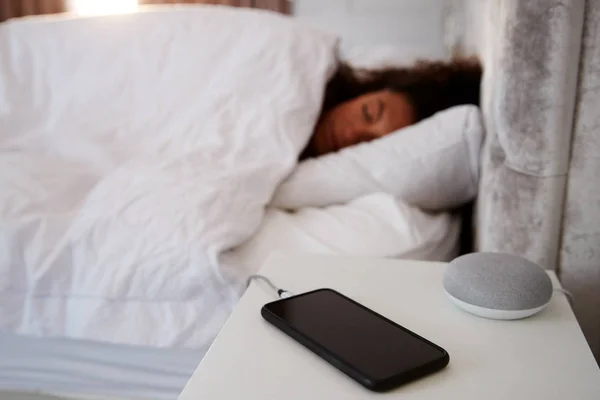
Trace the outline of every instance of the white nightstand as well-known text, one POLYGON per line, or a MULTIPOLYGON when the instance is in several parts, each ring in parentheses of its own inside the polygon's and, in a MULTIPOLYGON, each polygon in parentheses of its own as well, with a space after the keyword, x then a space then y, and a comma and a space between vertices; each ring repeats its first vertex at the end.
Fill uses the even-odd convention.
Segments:
POLYGON ((276 299, 272 291, 258 282, 253 284, 243 297, 226 325, 180 396, 180 400, 217 399, 221 400, 330 399, 350 400, 371 398, 488 400, 545 399, 568 400, 600 399, 600 372, 564 295, 557 293, 544 311, 532 318, 516 321, 494 321, 473 316, 455 308, 445 295, 442 286, 444 264, 423 262, 323 256, 272 257, 260 272, 279 286, 296 293, 324 287, 335 289, 445 348, 450 353, 450 365, 441 372, 383 395, 369 392, 262 319, 260 312, 262 305, 276 299))

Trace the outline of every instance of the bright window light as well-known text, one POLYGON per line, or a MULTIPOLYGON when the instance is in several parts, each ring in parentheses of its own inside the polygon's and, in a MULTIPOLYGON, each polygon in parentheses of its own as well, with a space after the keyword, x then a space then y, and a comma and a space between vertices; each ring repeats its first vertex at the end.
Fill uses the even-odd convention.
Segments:
POLYGON ((71 10, 79 14, 86 15, 113 14, 135 12, 138 7, 138 0, 70 0, 71 6, 71 10))

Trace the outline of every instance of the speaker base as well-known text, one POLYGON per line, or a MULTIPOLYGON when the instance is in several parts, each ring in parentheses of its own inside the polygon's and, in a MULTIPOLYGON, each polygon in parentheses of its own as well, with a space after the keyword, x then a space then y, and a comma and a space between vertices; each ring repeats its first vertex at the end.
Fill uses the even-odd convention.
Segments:
POLYGON ((470 304, 456 298, 445 291, 447 295, 454 304, 461 309, 477 316, 489 319, 502 320, 516 320, 526 318, 538 313, 546 307, 548 303, 544 304, 543 306, 531 309, 519 310, 504 310, 490 309, 470 304))

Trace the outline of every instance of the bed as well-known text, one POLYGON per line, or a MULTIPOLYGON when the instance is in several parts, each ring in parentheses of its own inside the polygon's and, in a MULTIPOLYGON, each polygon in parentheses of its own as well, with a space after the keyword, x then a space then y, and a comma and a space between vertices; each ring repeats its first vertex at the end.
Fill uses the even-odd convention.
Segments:
MULTIPOLYGON (((499 6, 496 2, 472 3, 466 11, 489 22, 480 42, 472 43, 486 66, 483 96, 483 120, 487 131, 477 177, 479 193, 475 202, 474 218, 470 217, 471 204, 463 207, 463 244, 473 235, 477 250, 502 251, 525 256, 548 268, 559 270, 567 287, 584 301, 574 303, 590 343, 594 349, 598 334, 591 284, 598 271, 593 252, 585 252, 598 246, 596 228, 571 219, 573 215, 590 212, 588 219, 597 222, 598 218, 574 194, 584 177, 596 170, 595 158, 582 154, 584 160, 570 166, 563 144, 571 141, 571 120, 575 120, 573 136, 598 134, 586 124, 588 101, 594 101, 593 70, 585 67, 593 62, 597 50, 588 39, 597 31, 598 8, 590 0, 585 7, 579 3, 553 8, 548 22, 562 29, 551 29, 553 39, 547 52, 534 59, 517 50, 533 45, 526 40, 537 36, 515 34, 526 29, 545 35, 551 30, 537 19, 541 12, 550 12, 546 2, 499 6), (520 114, 512 106, 513 102, 525 102, 535 91, 523 93, 507 90, 532 76, 550 82, 555 93, 571 93, 556 104, 545 104, 542 110, 520 114), (563 165, 542 163, 548 148, 563 155, 563 165), (579 44, 583 40, 581 70, 565 60, 579 59, 579 44), (547 73, 536 76, 540 63, 549 66, 547 73), (581 91, 577 106, 574 99, 577 91, 581 91), (562 208, 569 210, 562 222, 562 208), (529 151, 510 152, 524 148, 529 151), (592 254, 581 260, 582 254, 592 254)), ((195 290, 209 290, 213 297, 201 305, 191 302, 185 312, 176 315, 169 312, 168 305, 155 303, 156 314, 148 320, 136 305, 123 307, 106 302, 99 305, 91 298, 58 307, 46 298, 34 299, 27 324, 3 315, 3 329, 0 334, 0 389, 67 393, 79 397, 161 399, 175 397, 210 344, 211 335, 202 335, 203 328, 222 324, 244 288, 235 271, 225 268, 217 285, 188 287, 189 293, 179 293, 171 287, 167 301, 186 302, 195 290), (31 325, 37 313, 65 318, 59 311, 69 309, 80 323, 57 327, 55 323, 31 325), (131 332, 156 330, 156 321, 163 321, 161 335, 148 335, 142 340, 131 332), (87 319, 85 307, 102 308, 94 319, 87 319), (181 322, 185 328, 171 334, 164 327, 181 322), (113 318, 123 324, 116 329, 113 318), (196 324, 202 314, 202 326, 196 324)), ((307 99, 314 98, 316 87, 322 87, 334 61, 329 51, 336 41, 312 32, 302 33, 302 48, 318 47, 318 52, 308 50, 299 58, 289 55, 299 75, 308 82, 307 99), (309 63, 313 69, 302 68, 309 63)), ((262 154, 280 171, 267 177, 269 181, 281 182, 292 168, 289 160, 301 146, 302 138, 262 154)), ((318 110, 307 103, 295 104, 306 114, 291 118, 287 108, 280 111, 286 118, 270 122, 274 130, 287 123, 283 129, 301 136, 318 110)), ((228 265, 239 265, 239 258, 262 257, 261 252, 246 248, 240 252, 210 253, 228 265)), ((182 270, 180 274, 165 274, 164 281, 174 284, 198 279, 205 283, 208 275, 194 275, 197 271, 182 270)), ((441 259, 450 257, 459 250, 456 212, 445 216, 446 228, 456 230, 451 248, 441 259)), ((16 33, 21 29, 34 35, 44 31, 34 19, 11 27, 16 33)), ((78 287, 81 293, 95 292, 99 280, 83 279, 78 287)), ((96 27, 112 24, 123 27, 122 20, 95 19, 96 27)), ((102 212, 112 202, 101 192, 99 205, 102 212)), ((586 149, 574 142, 572 162, 586 149)), ((107 167, 106 159, 97 158, 95 174, 107 167)), ((266 205, 273 193, 266 189, 258 194, 266 205)), ((291 43, 298 44, 299 32, 288 32, 291 43)), ((585 191, 586 200, 597 199, 597 193, 590 189, 585 191)), ((34 127, 25 115, 14 121, 34 127)), ((378 208, 390 199, 378 198, 372 202, 378 208)), ((129 152, 139 151, 139 142, 132 142, 129 152)), ((58 20, 45 20, 44 24, 62 24, 58 20)), ((259 223, 250 217, 248 224, 255 227, 259 223)), ((162 149, 166 142, 152 142, 162 149)), ((11 298, 3 289, 4 302, 11 298)), ((405 208, 413 216, 419 211, 405 208)), ((130 237, 135 235, 135 230, 126 232, 130 237)), ((151 30, 161 30, 151 23, 151 30)), ((125 242, 125 235, 115 242, 125 242)), ((431 252, 423 258, 436 257, 431 252)), ((251 266, 241 276, 253 271, 251 266)))
POLYGON ((1 332, 0 338, 2 358, 0 362, 0 388, 31 392, 40 392, 79 398, 118 399, 173 399, 181 390, 195 369, 206 350, 200 349, 178 348, 162 349, 154 347, 133 346, 103 343, 96 341, 54 338, 37 338, 1 332))

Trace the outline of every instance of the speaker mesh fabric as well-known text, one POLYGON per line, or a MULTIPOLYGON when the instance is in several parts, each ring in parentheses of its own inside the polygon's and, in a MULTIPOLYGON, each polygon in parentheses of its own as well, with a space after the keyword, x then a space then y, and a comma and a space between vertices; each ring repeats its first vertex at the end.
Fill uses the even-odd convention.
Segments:
POLYGON ((543 306, 549 302, 553 291, 553 285, 547 273, 538 265, 523 258, 513 255, 494 253, 473 253, 459 257, 451 262, 446 269, 443 282, 445 290, 453 297, 470 304, 485 308, 499 310, 528 310, 543 306))

